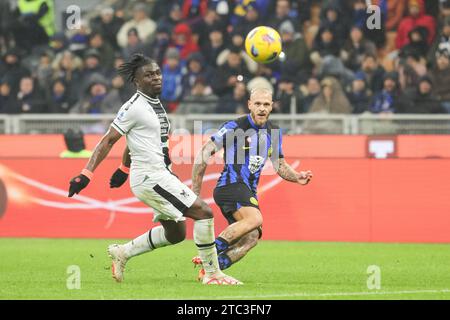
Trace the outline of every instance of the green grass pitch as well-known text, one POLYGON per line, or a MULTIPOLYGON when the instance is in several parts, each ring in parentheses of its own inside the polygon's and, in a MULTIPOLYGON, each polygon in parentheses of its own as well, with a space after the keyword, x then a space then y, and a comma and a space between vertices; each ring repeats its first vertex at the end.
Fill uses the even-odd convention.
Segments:
POLYGON ((243 286, 234 287, 202 285, 195 281, 197 273, 190 261, 196 252, 193 242, 189 241, 139 256, 129 261, 123 283, 115 283, 110 274, 110 261, 106 253, 106 246, 114 241, 108 240, 50 239, 17 239, 1 238, 0 243, 0 299, 203 299, 404 299, 450 299, 450 245, 440 244, 391 244, 292 242, 261 241, 244 259, 226 271, 244 282, 243 286), (380 289, 369 289, 367 285, 368 276, 367 270, 373 264, 380 268, 380 289), (72 275, 67 270, 72 265, 79 266, 81 289, 68 289, 67 282, 72 275))

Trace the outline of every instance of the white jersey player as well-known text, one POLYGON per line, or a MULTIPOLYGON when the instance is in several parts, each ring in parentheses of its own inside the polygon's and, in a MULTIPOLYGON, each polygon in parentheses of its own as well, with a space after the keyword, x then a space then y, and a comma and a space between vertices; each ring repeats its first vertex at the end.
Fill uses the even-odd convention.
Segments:
POLYGON ((185 221, 186 217, 194 219, 194 238, 206 272, 203 284, 225 284, 229 285, 242 284, 237 280, 224 274, 219 268, 215 243, 213 215, 211 209, 171 172, 168 145, 168 138, 170 126, 167 115, 158 97, 162 88, 162 73, 157 63, 141 54, 135 54, 128 63, 124 63, 118 71, 136 85, 137 93, 122 106, 108 131, 94 149, 93 153, 86 166, 79 175, 70 181, 69 197, 77 194, 88 185, 96 168, 107 155, 115 143, 125 134, 127 141, 127 147, 124 153, 121 166, 116 171, 110 181, 110 187, 117 187, 124 183, 130 171, 130 187, 137 198, 154 209, 154 221, 161 224, 123 245, 113 244, 108 247, 108 252, 112 260, 112 276, 119 282, 123 281, 125 265, 130 258, 162 247, 178 243, 185 239, 186 227, 185 221))

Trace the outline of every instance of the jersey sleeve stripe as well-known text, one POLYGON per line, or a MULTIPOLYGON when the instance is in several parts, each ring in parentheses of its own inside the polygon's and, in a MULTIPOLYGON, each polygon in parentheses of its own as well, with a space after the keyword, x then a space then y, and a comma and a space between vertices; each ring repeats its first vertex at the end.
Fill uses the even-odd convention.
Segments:
POLYGON ((127 134, 126 133, 124 130, 119 127, 116 123, 112 122, 112 124, 111 124, 117 131, 123 135, 127 134))

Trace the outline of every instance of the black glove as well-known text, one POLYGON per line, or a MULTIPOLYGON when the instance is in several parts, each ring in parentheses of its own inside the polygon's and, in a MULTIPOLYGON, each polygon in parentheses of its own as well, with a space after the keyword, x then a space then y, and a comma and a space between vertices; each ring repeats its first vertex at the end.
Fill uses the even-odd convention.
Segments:
POLYGON ((126 181, 128 177, 128 174, 124 172, 120 169, 117 169, 111 177, 110 180, 110 188, 117 188, 122 186, 126 181))
POLYGON ((75 194, 77 194, 89 184, 90 180, 89 178, 82 174, 81 174, 76 177, 73 178, 70 182, 69 192, 68 197, 72 197, 75 194))

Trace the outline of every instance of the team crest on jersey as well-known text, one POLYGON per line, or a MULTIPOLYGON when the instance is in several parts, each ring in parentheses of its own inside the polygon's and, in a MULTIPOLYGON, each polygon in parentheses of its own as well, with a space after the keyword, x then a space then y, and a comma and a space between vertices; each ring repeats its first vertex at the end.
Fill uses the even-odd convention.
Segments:
POLYGON ((264 162, 264 157, 262 157, 258 155, 251 155, 249 159, 249 163, 248 168, 251 173, 252 174, 256 173, 260 168, 264 162))
POLYGON ((120 122, 123 118, 125 114, 125 111, 121 111, 118 115, 117 118, 120 122))

